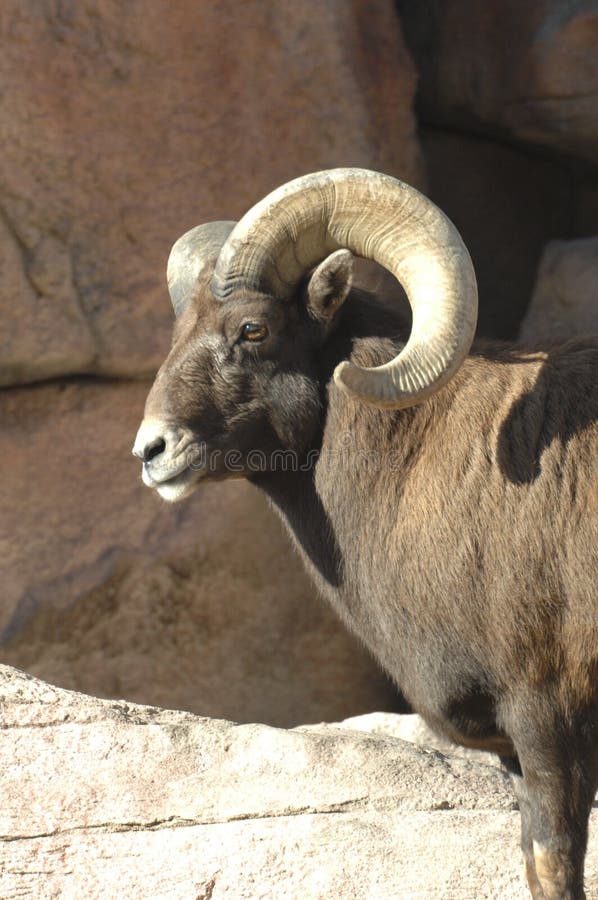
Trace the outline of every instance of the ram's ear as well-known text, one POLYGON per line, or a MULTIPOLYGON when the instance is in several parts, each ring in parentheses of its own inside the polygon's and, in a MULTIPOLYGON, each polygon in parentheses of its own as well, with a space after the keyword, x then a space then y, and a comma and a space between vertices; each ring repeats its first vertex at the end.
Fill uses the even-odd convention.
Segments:
POLYGON ((353 276, 353 255, 347 249, 341 249, 328 256, 314 271, 310 279, 307 290, 307 300, 310 313, 318 320, 322 322, 329 322, 345 300, 352 284, 353 276))

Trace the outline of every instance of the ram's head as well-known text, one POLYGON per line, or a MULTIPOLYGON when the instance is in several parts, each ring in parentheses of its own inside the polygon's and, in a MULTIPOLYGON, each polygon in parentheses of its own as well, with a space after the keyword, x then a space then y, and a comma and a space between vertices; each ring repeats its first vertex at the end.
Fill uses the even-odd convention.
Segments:
POLYGON ((200 479, 248 475, 250 453, 265 461, 278 450, 308 451, 318 439, 327 388, 333 374, 334 384, 359 401, 387 408, 403 408, 422 401, 445 383, 461 364, 474 335, 477 307, 475 280, 469 255, 453 225, 429 200, 407 185, 385 175, 358 169, 339 169, 305 176, 279 188, 251 209, 239 222, 215 222, 200 226, 183 235, 174 246, 168 263, 168 283, 176 318, 172 348, 151 389, 133 451, 143 462, 143 481, 167 500, 178 500, 190 493, 200 479), (382 367, 367 369, 342 359, 331 372, 324 363, 326 346, 334 340, 352 280, 352 254, 376 261, 395 275, 406 291, 414 314, 410 338, 397 356, 382 367))

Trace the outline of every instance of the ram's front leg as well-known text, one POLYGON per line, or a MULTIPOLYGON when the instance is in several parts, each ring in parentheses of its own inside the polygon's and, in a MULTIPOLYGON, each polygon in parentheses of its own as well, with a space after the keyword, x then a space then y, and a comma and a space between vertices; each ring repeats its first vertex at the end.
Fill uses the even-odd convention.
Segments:
POLYGON ((584 860, 587 842, 589 816, 598 784, 598 750, 595 741, 597 723, 592 727, 591 714, 574 723, 568 723, 566 714, 559 719, 552 717, 539 723, 539 716, 532 720, 528 713, 518 736, 512 735, 518 754, 520 774, 514 761, 509 768, 522 816, 522 845, 528 882, 534 900, 583 900, 585 896, 583 885, 584 860))
POLYGON ((537 875, 534 856, 532 832, 532 819, 531 806, 526 783, 517 757, 502 757, 501 759, 509 775, 514 793, 519 806, 521 822, 521 844, 526 878, 533 900, 544 900, 545 896, 537 875))

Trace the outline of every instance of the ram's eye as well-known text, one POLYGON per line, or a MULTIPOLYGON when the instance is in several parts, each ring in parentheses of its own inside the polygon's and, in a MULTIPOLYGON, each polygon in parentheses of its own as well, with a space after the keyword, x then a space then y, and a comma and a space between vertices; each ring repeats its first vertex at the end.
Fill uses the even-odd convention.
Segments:
POLYGON ((268 336, 268 330, 266 326, 255 323, 245 323, 242 327, 241 331, 242 337, 245 340, 256 343, 262 342, 268 336))

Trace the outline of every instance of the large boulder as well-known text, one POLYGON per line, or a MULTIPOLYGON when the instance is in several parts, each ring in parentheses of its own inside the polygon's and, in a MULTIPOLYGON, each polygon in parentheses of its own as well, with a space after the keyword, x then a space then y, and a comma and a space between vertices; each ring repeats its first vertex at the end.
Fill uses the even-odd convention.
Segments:
MULTIPOLYGON (((4 666, 0 670, 2 803, 0 809, 0 896, 52 897, 187 898, 343 898, 389 900, 400 897, 527 898, 518 846, 519 821, 505 776, 496 768, 417 747, 387 735, 365 733, 346 728, 312 728, 287 731, 254 724, 241 725, 116 701, 104 701, 56 689, 4 666)), ((598 846, 593 835, 587 863, 588 892, 598 888, 598 846)))
POLYGON ((148 387, 145 383, 68 383, 0 391, 0 453, 7 470, 0 482, 0 554, 1 558, 0 641, 2 660, 65 686, 96 694, 191 710, 200 714, 285 725, 339 718, 380 707, 390 709, 395 698, 387 680, 315 593, 278 520, 255 489, 240 481, 206 486, 187 502, 170 507, 141 484, 139 464, 129 453, 148 387))
POLYGON ((236 219, 272 188, 307 171, 342 165, 362 165, 394 174, 417 184, 422 177, 411 109, 415 76, 392 0, 370 4, 362 0, 313 0, 283 4, 166 0, 61 4, 5 0, 0 11, 3 40, 0 68, 3 143, 0 165, 0 385, 33 381, 68 373, 93 373, 126 376, 152 373, 164 356, 172 323, 165 292, 165 264, 172 243, 186 228, 211 219, 236 219))
POLYGON ((598 8, 592 0, 566 4, 559 0, 533 0, 525 3, 515 0, 481 3, 477 0, 398 0, 407 38, 414 53, 420 74, 419 100, 421 113, 427 123, 480 130, 552 148, 598 164, 598 8))
POLYGON ((521 342, 547 342, 577 336, 598 335, 598 237, 568 241, 553 241, 548 244, 542 257, 530 306, 521 328, 520 337, 521 342))

